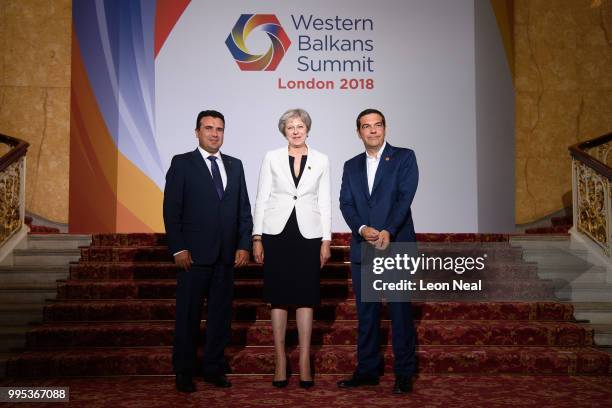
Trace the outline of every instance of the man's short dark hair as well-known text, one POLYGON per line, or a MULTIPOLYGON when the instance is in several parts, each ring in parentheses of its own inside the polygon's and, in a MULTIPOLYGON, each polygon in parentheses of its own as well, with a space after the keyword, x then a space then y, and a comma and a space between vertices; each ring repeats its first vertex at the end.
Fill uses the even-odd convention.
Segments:
POLYGON ((357 129, 359 130, 360 128, 360 120, 363 116, 371 114, 377 114, 381 116, 382 120, 383 126, 386 127, 386 122, 385 117, 382 112, 376 109, 370 108, 368 108, 359 113, 359 114, 356 120, 357 129))
POLYGON ((224 127, 225 125, 225 120, 223 114, 217 111, 213 110, 204 110, 199 113, 197 117, 195 130, 199 130, 200 124, 200 120, 204 117, 210 117, 222 119, 224 127))

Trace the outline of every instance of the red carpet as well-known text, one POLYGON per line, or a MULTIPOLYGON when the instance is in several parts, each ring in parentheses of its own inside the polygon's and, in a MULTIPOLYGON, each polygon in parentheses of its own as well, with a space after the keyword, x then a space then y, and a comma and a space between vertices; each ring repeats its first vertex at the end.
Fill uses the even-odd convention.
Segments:
MULTIPOLYGON (((456 375, 442 376, 420 375, 414 385, 414 391, 408 395, 391 395, 392 380, 390 376, 383 377, 380 385, 347 392, 336 387, 335 383, 341 376, 317 376, 315 387, 307 391, 297 387, 297 378, 292 378, 289 387, 281 390, 273 388, 270 383, 271 376, 232 376, 233 387, 229 389, 217 389, 197 379, 197 391, 193 394, 185 395, 175 391, 173 377, 135 377, 35 380, 13 380, 2 382, 1 386, 70 386, 70 406, 94 408, 99 407, 131 407, 135 408, 200 407, 353 407, 419 407, 470 408, 479 407, 494 408, 553 407, 557 408, 612 407, 612 377, 522 376, 475 376, 456 375)), ((3 405, 9 407, 44 406, 24 403, 3 405)), ((48 404, 43 405, 63 407, 66 403, 48 404)))
MULTIPOLYGON (((517 375, 534 376, 558 375, 568 381, 570 376, 610 376, 610 356, 594 347, 593 332, 574 323, 572 305, 554 302, 552 283, 538 279, 536 265, 523 262, 521 249, 510 247, 507 234, 420 234, 419 239, 432 251, 449 251, 466 255, 482 252, 485 244, 489 256, 486 268, 477 275, 487 286, 486 293, 447 293, 434 299, 415 301, 413 306, 418 336, 419 374, 517 375), (457 242, 469 243, 458 248, 457 242)), ((95 236, 90 247, 82 249, 82 259, 71 266, 69 280, 59 283, 58 300, 45 307, 44 323, 27 334, 27 351, 8 361, 7 372, 10 377, 61 377, 171 374, 171 348, 173 331, 175 280, 176 270, 167 251, 164 234, 104 234, 95 236)), ((313 333, 313 357, 316 376, 348 374, 354 369, 356 358, 356 314, 348 263, 348 235, 334 234, 333 260, 322 272, 322 305, 315 312, 315 325, 313 333)), ((227 353, 233 374, 246 375, 270 374, 273 369, 273 354, 268 305, 262 304, 262 267, 253 264, 236 272, 234 312, 231 343, 227 353)), ((383 340, 387 373, 391 372, 389 323, 383 320, 383 340)), ((295 366, 297 334, 292 323, 288 333, 288 341, 295 366)))

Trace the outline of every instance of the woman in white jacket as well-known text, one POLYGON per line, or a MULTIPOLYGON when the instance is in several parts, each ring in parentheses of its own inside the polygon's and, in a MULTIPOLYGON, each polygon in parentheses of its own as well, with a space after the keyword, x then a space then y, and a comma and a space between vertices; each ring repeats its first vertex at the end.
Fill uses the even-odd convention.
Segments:
POLYGON ((328 157, 307 145, 306 141, 311 125, 311 119, 307 112, 301 109, 293 109, 284 113, 279 120, 279 129, 288 141, 288 146, 267 152, 261 166, 255 210, 253 234, 253 252, 256 262, 264 264, 264 299, 271 304, 271 314, 275 351, 275 370, 273 385, 277 387, 287 387, 287 358, 285 350, 285 336, 287 323, 288 307, 295 306, 299 341, 300 387, 309 388, 314 385, 310 363, 310 347, 314 306, 320 303, 320 270, 330 257, 331 225, 330 173, 328 157))

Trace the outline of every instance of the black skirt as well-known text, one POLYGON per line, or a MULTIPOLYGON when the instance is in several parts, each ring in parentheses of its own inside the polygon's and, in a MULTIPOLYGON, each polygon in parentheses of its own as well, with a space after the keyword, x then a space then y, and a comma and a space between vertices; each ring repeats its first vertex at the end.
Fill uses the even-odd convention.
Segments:
POLYGON ((279 305, 296 306, 317 306, 320 302, 320 258, 321 238, 306 239, 300 233, 294 209, 283 231, 277 235, 262 234, 262 241, 264 252, 264 300, 268 303, 279 305))

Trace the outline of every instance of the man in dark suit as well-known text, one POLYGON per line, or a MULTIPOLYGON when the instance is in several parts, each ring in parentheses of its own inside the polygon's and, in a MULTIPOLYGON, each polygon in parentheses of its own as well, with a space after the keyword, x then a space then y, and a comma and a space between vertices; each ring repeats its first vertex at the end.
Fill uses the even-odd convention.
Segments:
MULTIPOLYGON (((352 388, 364 385, 378 385, 381 366, 379 333, 381 302, 361 302, 361 246, 364 242, 379 248, 386 248, 390 242, 415 242, 415 234, 410 207, 416 191, 418 182, 418 170, 414 152, 409 149, 394 147, 385 142, 386 121, 383 113, 374 109, 366 109, 357 116, 357 132, 365 147, 366 151, 347 161, 344 166, 340 195, 340 208, 344 218, 352 232, 350 255, 353 289, 355 294, 359 322, 358 333, 358 364, 352 378, 338 382, 339 388, 352 388)), ((387 302, 392 324, 392 340, 394 359, 395 383, 393 393, 409 393, 412 388, 412 379, 416 370, 415 333, 410 302, 387 302)))
POLYGON ((164 194, 163 213, 169 249, 174 255, 174 261, 181 269, 177 275, 175 333, 174 337, 173 360, 177 390, 184 392, 195 392, 193 380, 196 362, 197 339, 200 326, 203 298, 207 298, 208 312, 204 345, 204 360, 203 364, 204 380, 218 387, 230 387, 231 383, 226 376, 228 366, 223 352, 229 339, 232 309, 233 283, 233 269, 247 264, 251 242, 252 218, 243 167, 240 160, 220 153, 219 149, 223 143, 225 124, 223 115, 216 111, 209 110, 198 113, 195 133, 200 144, 194 151, 174 156, 167 174, 164 194))

